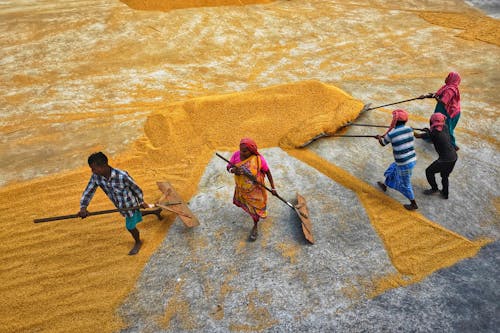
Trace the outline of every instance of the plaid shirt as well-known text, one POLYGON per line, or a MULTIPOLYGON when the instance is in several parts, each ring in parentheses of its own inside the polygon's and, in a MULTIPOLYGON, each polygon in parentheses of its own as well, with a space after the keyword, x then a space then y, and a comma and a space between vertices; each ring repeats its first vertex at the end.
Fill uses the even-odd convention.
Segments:
MULTIPOLYGON (((97 186, 101 188, 118 209, 135 207, 140 205, 143 201, 143 192, 126 171, 118 170, 120 169, 111 168, 111 175, 109 179, 93 173, 88 184, 82 195, 80 202, 80 206, 83 208, 88 206, 95 193, 97 186)), ((133 210, 119 212, 124 216, 132 217, 134 212, 133 210)))

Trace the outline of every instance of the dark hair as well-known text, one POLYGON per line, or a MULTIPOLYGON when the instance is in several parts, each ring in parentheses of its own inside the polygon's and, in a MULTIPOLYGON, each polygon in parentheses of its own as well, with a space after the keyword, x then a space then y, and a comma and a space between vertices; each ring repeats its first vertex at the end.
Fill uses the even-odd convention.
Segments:
POLYGON ((88 163, 89 165, 94 164, 100 166, 106 165, 108 164, 108 160, 107 156, 104 153, 100 152, 99 152, 91 154, 88 158, 88 163))
POLYGON ((396 124, 396 126, 398 126, 406 124, 406 121, 398 120, 396 124))

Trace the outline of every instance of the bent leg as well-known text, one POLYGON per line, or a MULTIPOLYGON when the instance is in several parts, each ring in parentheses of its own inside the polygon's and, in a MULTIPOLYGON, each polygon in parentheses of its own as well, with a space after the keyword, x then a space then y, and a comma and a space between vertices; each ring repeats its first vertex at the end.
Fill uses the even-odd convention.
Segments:
POLYGON ((439 172, 441 172, 440 166, 438 160, 436 160, 427 167, 425 171, 427 180, 430 186, 431 186, 431 190, 435 192, 438 190, 438 186, 435 178, 435 174, 439 172))

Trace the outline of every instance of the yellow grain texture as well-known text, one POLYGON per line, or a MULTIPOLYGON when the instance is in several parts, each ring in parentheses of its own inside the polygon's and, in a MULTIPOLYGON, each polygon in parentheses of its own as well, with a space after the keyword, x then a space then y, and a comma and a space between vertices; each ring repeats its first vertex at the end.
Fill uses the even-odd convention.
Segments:
MULTIPOLYGON (((108 129, 117 115, 132 121, 144 110, 158 110, 148 117, 143 136, 121 155, 111 159, 111 165, 129 171, 145 192, 146 200, 152 202, 160 197, 155 181, 168 180, 186 201, 196 193, 198 182, 214 152, 218 150, 235 150, 242 136, 252 136, 261 147, 280 146, 342 185, 355 191, 384 243, 398 274, 375 281, 374 295, 394 287, 415 282, 436 270, 474 255, 484 242, 472 242, 437 225, 417 213, 410 213, 402 209, 401 205, 358 179, 309 152, 292 150, 320 132, 334 132, 345 123, 356 118, 363 105, 336 87, 313 81, 307 81, 242 93, 203 97, 169 105, 159 111, 159 102, 132 102, 122 109, 107 101, 114 96, 95 96, 85 105, 102 104, 104 112, 81 111, 24 118, 9 118, 7 125, 0 128, 3 135, 47 124, 71 124, 76 121, 91 122, 96 130, 108 129)), ((130 235, 125 231, 123 219, 119 214, 33 225, 32 220, 39 217, 76 213, 80 196, 90 175, 90 170, 84 167, 46 177, 0 187, 0 211, 2 226, 0 237, 0 273, 2 278, 0 308, 1 332, 114 332, 125 326, 116 311, 133 288, 147 261, 163 240, 174 220, 174 214, 165 214, 165 220, 159 223, 154 216, 147 216, 139 226, 144 244, 139 255, 132 257, 125 255, 133 244, 130 235)), ((499 45, 498 20, 455 13, 427 13, 420 14, 422 18, 434 24, 464 30, 460 36, 499 45)), ((137 50, 125 43, 97 49, 92 54, 107 70, 84 64, 76 74, 64 69, 78 79, 83 72, 89 77, 102 76, 101 80, 95 83, 96 90, 115 83, 116 77, 100 75, 126 66, 137 50)), ((44 94, 48 101, 59 95, 49 87, 40 92, 34 87, 53 84, 59 77, 50 71, 47 76, 21 74, 13 76, 9 83, 21 92, 1 97, 6 103, 16 105, 44 94)), ((181 8, 272 3, 271 0, 170 1, 122 0, 134 9, 167 11, 181 8)), ((183 283, 179 281, 160 321, 164 327, 169 327, 172 320, 178 320, 186 331, 197 328, 190 315, 190 305, 182 293, 183 283)), ((237 330, 255 330, 269 328, 276 323, 262 304, 268 304, 271 300, 254 292, 248 295, 249 323, 233 323, 231 328, 237 330)), ((30 42, 48 43, 40 37, 59 31, 82 28, 87 23, 68 21, 48 26, 42 22, 21 40, 26 44, 30 42)), ((179 98, 179 93, 167 89, 149 90, 135 85, 129 97, 163 97, 167 100, 179 98)), ((27 147, 38 142, 65 142, 52 129, 35 137, 20 137, 27 147)), ((196 49, 191 44, 167 54, 172 62, 182 63, 182 58, 196 49)), ((99 190, 89 209, 95 210, 114 208, 99 190)), ((246 80, 251 82, 264 71, 267 59, 257 60, 246 80)), ((232 290, 230 283, 235 273, 230 272, 220 290, 220 304, 232 290)), ((191 241, 192 260, 201 260, 196 251, 208 245, 202 238, 191 241)), ((277 248, 293 262, 299 249, 281 243, 277 248)), ((109 27, 121 26, 126 14, 117 12, 107 18, 109 27)), ((151 51, 142 61, 146 63, 161 63, 167 57, 151 51)), ((200 95, 204 87, 186 83, 184 90, 190 95, 200 95)), ((196 57, 212 57, 214 53, 205 51, 211 44, 201 46, 196 57)), ((80 58, 87 58, 90 54, 83 52, 72 57, 71 66, 80 58)), ((236 244, 236 253, 246 252, 246 241, 236 244)), ((345 75, 342 80, 354 79, 360 81, 371 78, 345 75)), ((225 316, 221 307, 214 315, 216 319, 225 316)), ((105 144, 88 147, 89 151, 102 149, 105 144)), ((214 79, 217 87, 225 80, 221 76, 214 79)), ((353 52, 352 46, 346 45, 345 54, 353 52)), ((278 43, 277 36, 270 36, 270 42, 278 43)), ((33 68, 43 67, 47 63, 39 62, 33 68)), ((65 156, 60 163, 67 162, 71 156, 65 156)), ((172 90, 180 88, 164 83, 172 90)), ((264 241, 269 230, 264 228, 264 241)), ((298 65, 291 64, 288 71, 298 65)), ((157 28, 145 26, 148 30, 157 28)))
POLYGON ((432 12, 423 12, 418 15, 433 24, 450 28, 464 30, 457 36, 469 40, 478 40, 495 45, 500 46, 500 20, 485 16, 478 13, 474 15, 470 13, 454 13, 432 12))
MULTIPOLYGON (((102 216, 82 221, 78 220, 36 226, 30 222, 34 217, 68 212, 75 204, 68 206, 67 202, 77 202, 91 171, 84 169, 1 188, 0 193, 4 199, 0 205, 5 222, 4 227, 10 233, 3 233, 0 239, 0 257, 4 282, 0 289, 12 312, 2 307, 3 322, 9 330, 49 329, 53 331, 114 331, 123 325, 114 312, 132 288, 145 262, 160 243, 172 222, 172 214, 163 223, 150 216, 138 226, 146 243, 138 256, 130 257, 125 255, 131 243, 120 216, 102 216), (23 205, 23 209, 8 209, 13 202, 23 205)), ((307 81, 246 92, 198 98, 172 104, 148 117, 144 130, 145 134, 123 158, 118 157, 111 164, 129 171, 143 188, 149 201, 155 201, 160 195, 154 182, 164 179, 170 181, 183 198, 188 199, 196 193, 197 185, 208 161, 216 150, 234 150, 242 136, 251 136, 263 147, 281 146, 286 148, 324 131, 332 131, 358 116, 362 104, 335 87, 313 81, 307 81)), ((307 151, 290 149, 289 153, 310 165, 342 185, 355 191, 384 243, 394 265, 402 275, 411 276, 410 280, 402 278, 391 284, 376 281, 377 293, 395 285, 404 285, 421 279, 434 271, 476 254, 483 243, 474 243, 435 224, 417 213, 407 212, 401 205, 367 184, 307 151)), ((193 329, 195 324, 189 320, 189 303, 178 295, 168 302, 163 324, 166 328, 174 317, 187 329, 193 329)), ((280 243, 277 249, 294 264, 298 249, 280 243)), ((99 191, 93 201, 92 210, 110 208, 108 200, 99 191)), ((234 324, 234 329, 244 330, 250 327, 234 324)), ((265 322, 255 327, 268 327, 265 322)))
POLYGON ((273 318, 265 306, 270 303, 271 295, 264 295, 260 294, 256 289, 248 294, 248 304, 245 310, 247 317, 246 323, 234 323, 230 324, 230 330, 238 332, 244 331, 251 332, 262 331, 275 325, 279 322, 273 318))
POLYGON ((231 6, 238 6, 256 4, 264 4, 273 2, 275 0, 212 0, 210 1, 204 0, 133 0, 120 0, 133 9, 143 10, 147 10, 168 11, 176 9, 199 7, 231 6))
POLYGON ((279 243, 275 246, 282 256, 288 259, 291 264, 296 264, 297 262, 297 254, 298 254, 300 250, 300 246, 296 244, 283 243, 279 243))
MULTIPOLYGON (((138 256, 129 258, 126 253, 132 244, 131 239, 124 229, 120 215, 96 217, 82 221, 76 220, 35 226, 31 221, 35 217, 66 213, 75 208, 91 171, 85 168, 69 172, 2 188, 0 208, 5 222, 3 226, 10 233, 2 233, 0 240, 0 257, 4 282, 0 290, 10 309, 0 308, 5 327, 10 331, 49 330, 57 332, 72 331, 114 331, 124 325, 114 312, 130 291, 148 258, 161 242, 173 219, 171 213, 163 223, 150 216, 138 226, 146 243, 138 256), (22 205, 24 209, 12 209, 11 203, 22 205)), ((240 93, 204 97, 171 104, 149 116, 144 127, 145 136, 136 142, 125 157, 118 157, 110 164, 127 170, 144 189, 147 201, 155 201, 160 195, 154 182, 167 179, 186 201, 196 193, 198 182, 209 160, 217 150, 235 150, 242 136, 253 137, 261 147, 292 147, 323 131, 333 132, 358 116, 363 104, 335 87, 315 81, 306 81, 240 93)), ((377 293, 387 288, 417 281, 434 271, 476 254, 482 244, 470 241, 439 226, 417 213, 407 212, 401 205, 345 171, 330 164, 309 151, 289 149, 289 153, 312 166, 337 182, 357 193, 373 224, 383 241, 394 265, 401 274, 412 278, 402 278, 391 284, 376 281, 377 293)), ((185 329, 195 329, 197 325, 189 320, 190 306, 179 292, 167 303, 163 326, 167 328, 175 317, 185 329)), ((93 210, 109 208, 111 203, 99 191, 90 206, 93 210)), ((280 243, 277 249, 294 264, 298 249, 280 243)), ((235 330, 263 329, 272 323, 268 319, 253 326, 233 324, 235 330)), ((206 243, 195 240, 192 248, 206 247, 206 243)), ((266 310, 255 306, 251 310, 256 313, 266 310)), ((224 316, 222 310, 215 317, 224 316)))
MULTIPOLYGON (((147 216, 139 228, 145 243, 140 255, 134 258, 125 255, 132 245, 130 235, 125 231, 123 218, 118 214, 97 216, 83 220, 68 220, 59 222, 36 224, 32 222, 35 217, 71 214, 78 210, 78 199, 90 174, 87 169, 72 172, 5 187, 0 190, 0 210, 2 217, 2 232, 0 236, 0 255, 2 283, 0 287, 2 327, 6 332, 32 332, 36 331, 51 332, 113 332, 124 325, 116 314, 116 310, 133 287, 148 258, 160 243, 171 222, 171 217, 160 224, 155 217, 147 216)), ((97 192, 90 209, 97 210, 113 208, 102 193, 97 192)), ((144 186, 146 193, 154 193, 152 188, 144 186)), ((139 178, 139 183, 145 182, 139 178)))
POLYGON ((435 271, 452 265, 461 260, 476 255, 480 248, 491 241, 485 240, 471 241, 429 220, 419 213, 407 211, 400 203, 381 192, 377 189, 350 174, 346 171, 328 162, 312 152, 305 150, 289 150, 288 153, 308 164, 343 186, 355 192, 368 215, 372 224, 383 242, 391 261, 399 273, 386 278, 382 278, 375 281, 373 295, 377 295, 388 289, 417 282, 435 271))
MULTIPOLYGON (((174 216, 168 213, 164 222, 158 222, 154 216, 148 216, 138 226, 145 244, 138 255, 132 258, 126 255, 132 244, 132 239, 125 229, 123 219, 119 214, 93 217, 83 220, 70 220, 40 224, 31 223, 34 218, 76 213, 80 196, 90 176, 90 171, 87 167, 23 183, 9 185, 0 189, 2 221, 5 232, 0 235, 0 256, 3 283, 0 287, 6 306, 0 307, 3 324, 7 331, 27 331, 36 330, 56 332, 108 332, 115 331, 124 325, 116 314, 116 310, 134 286, 136 280, 149 257, 161 242, 173 221, 174 216)), ((180 103, 174 103, 148 117, 144 129, 145 136, 137 141, 130 150, 110 161, 111 165, 128 171, 144 190, 146 201, 153 202, 161 196, 155 181, 167 180, 186 201, 196 193, 199 180, 215 150, 235 150, 242 136, 251 136, 263 147, 279 146, 280 141, 299 142, 306 137, 312 137, 320 131, 333 129, 348 121, 355 119, 362 107, 361 103, 337 88, 315 81, 306 81, 247 92, 197 98, 180 103), (337 118, 337 110, 343 110, 337 118)), ((194 327, 188 319, 189 306, 180 295, 169 303, 163 323, 167 326, 174 317, 187 329, 194 327), (182 310, 183 316, 175 313, 182 310)), ((89 209, 96 210, 114 208, 99 189, 89 209)), ((206 246, 206 242, 199 239, 191 241, 194 261, 197 256, 197 249, 206 246)))

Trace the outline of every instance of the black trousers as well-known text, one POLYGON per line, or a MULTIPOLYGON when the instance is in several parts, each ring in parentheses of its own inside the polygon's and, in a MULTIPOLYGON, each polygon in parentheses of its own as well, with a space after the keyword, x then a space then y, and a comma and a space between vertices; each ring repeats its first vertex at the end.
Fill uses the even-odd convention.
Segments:
POLYGON ((442 194, 446 197, 448 196, 449 186, 449 182, 448 178, 454 168, 456 161, 449 162, 445 162, 437 160, 430 165, 425 169, 427 181, 431 185, 432 189, 437 190, 438 186, 436 182, 435 175, 436 173, 440 173, 442 180, 442 194))

